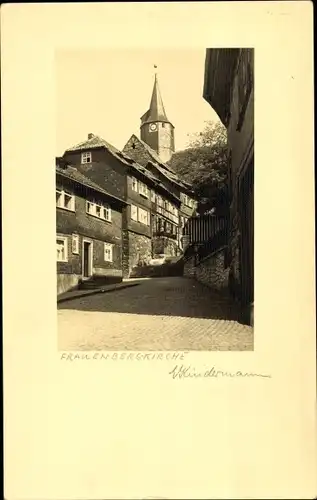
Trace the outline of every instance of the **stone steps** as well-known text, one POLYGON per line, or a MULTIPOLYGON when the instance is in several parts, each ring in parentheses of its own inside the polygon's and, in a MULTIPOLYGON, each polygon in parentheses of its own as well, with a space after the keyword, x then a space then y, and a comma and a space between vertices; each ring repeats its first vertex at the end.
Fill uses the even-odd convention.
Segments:
POLYGON ((112 276, 92 276, 92 277, 86 280, 81 281, 79 284, 78 289, 81 290, 91 290, 110 285, 123 282, 122 281, 122 277, 112 276))

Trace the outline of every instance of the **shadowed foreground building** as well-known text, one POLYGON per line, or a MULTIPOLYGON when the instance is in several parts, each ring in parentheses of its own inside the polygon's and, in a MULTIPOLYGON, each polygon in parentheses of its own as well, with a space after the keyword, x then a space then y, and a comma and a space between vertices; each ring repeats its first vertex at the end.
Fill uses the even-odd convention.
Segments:
POLYGON ((203 97, 216 112, 227 130, 228 146, 229 150, 228 181, 230 204, 230 218, 227 267, 229 267, 229 287, 232 294, 240 303, 246 321, 253 323, 254 281, 254 49, 207 49, 206 55, 203 97))

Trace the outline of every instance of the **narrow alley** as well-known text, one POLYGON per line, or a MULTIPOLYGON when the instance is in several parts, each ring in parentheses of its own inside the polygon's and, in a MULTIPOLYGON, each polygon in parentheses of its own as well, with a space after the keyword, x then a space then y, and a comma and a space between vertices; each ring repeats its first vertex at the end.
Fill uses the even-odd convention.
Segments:
POLYGON ((194 280, 182 277, 140 279, 137 286, 120 290, 106 294, 98 294, 72 300, 58 305, 58 349, 65 350, 192 350, 253 351, 253 328, 238 323, 235 307, 224 298, 194 280))

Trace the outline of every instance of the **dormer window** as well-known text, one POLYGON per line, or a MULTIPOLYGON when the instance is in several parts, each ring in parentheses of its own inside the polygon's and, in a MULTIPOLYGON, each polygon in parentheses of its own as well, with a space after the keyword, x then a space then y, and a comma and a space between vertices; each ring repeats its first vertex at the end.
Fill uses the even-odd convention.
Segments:
POLYGON ((86 153, 82 153, 81 158, 81 163, 84 164, 91 163, 92 161, 92 153, 90 152, 84 152, 86 153))

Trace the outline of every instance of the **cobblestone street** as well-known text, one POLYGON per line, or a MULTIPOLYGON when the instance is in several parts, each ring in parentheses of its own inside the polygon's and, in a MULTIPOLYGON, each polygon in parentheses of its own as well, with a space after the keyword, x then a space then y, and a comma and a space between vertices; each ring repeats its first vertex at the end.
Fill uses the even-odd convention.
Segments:
POLYGON ((105 294, 99 294, 72 300, 58 305, 58 347, 62 350, 226 350, 253 350, 253 329, 236 321, 236 311, 227 301, 196 281, 181 277, 157 278, 144 280, 137 286, 105 294))

